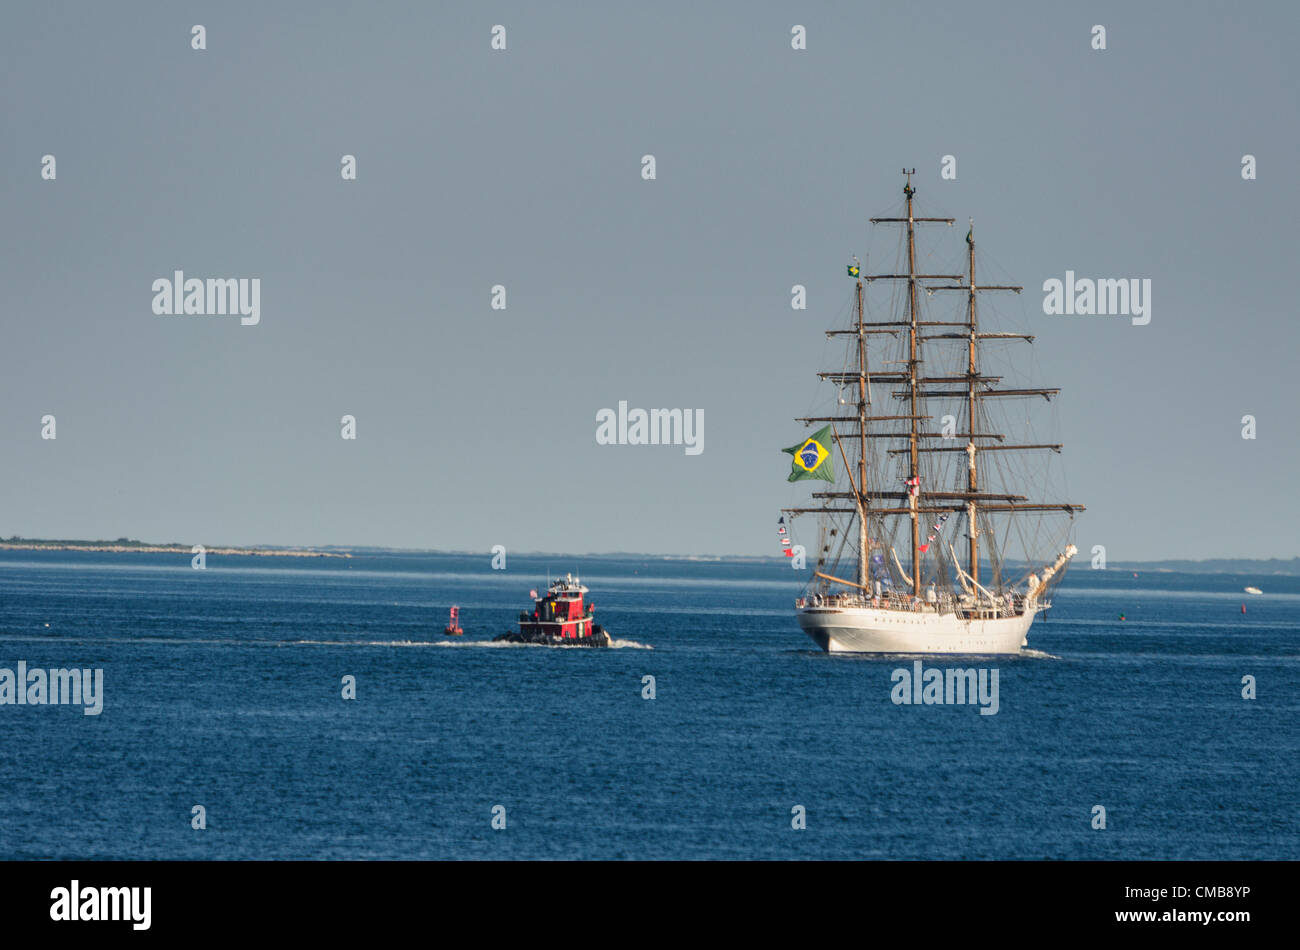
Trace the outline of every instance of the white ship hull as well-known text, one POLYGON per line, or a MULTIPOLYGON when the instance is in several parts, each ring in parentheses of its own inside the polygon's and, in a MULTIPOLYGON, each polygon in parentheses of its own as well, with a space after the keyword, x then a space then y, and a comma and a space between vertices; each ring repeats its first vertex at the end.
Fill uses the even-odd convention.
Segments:
POLYGON ((797 609, 800 627, 827 653, 970 654, 1016 654, 1027 644, 1026 636, 1037 609, 1027 609, 1022 615, 988 619, 962 619, 951 613, 940 614, 929 610, 912 612, 851 606, 805 606, 797 609))

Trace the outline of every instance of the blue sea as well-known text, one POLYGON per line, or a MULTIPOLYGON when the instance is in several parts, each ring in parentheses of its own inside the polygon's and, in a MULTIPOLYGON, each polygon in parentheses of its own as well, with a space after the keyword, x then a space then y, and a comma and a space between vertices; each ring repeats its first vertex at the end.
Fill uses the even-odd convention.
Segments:
POLYGON ((823 656, 798 629, 791 609, 800 585, 786 563, 614 557, 509 557, 507 571, 492 571, 489 555, 365 554, 339 559, 207 555, 207 570, 192 570, 188 554, 0 551, 0 667, 103 668, 103 713, 86 717, 78 706, 0 706, 0 857, 42 859, 1300 859, 1300 578, 1073 569, 1030 633, 1031 654, 1016 658, 925 658, 927 668, 965 666, 999 670, 999 712, 981 716, 976 705, 895 705, 892 674, 912 659, 823 656), (579 572, 617 648, 606 650, 493 644, 550 573, 579 572), (451 603, 462 607, 463 641, 441 635, 451 603), (1256 678, 1257 699, 1243 699, 1243 676, 1256 678), (195 805, 204 807, 206 829, 191 827, 195 805), (355 700, 342 698, 345 676, 355 677, 355 700), (1096 805, 1105 808, 1106 828, 1093 828, 1096 805), (807 828, 791 828, 801 805, 807 828))

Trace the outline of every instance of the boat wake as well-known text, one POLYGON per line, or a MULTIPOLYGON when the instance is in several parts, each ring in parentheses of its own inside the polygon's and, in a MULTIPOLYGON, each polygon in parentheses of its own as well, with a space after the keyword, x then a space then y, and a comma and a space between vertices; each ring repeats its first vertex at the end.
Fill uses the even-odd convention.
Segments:
MULTIPOLYGON (((592 647, 581 644, 526 643, 489 640, 487 641, 439 641, 428 645, 452 648, 533 648, 566 650, 575 649, 591 651, 592 647)), ((653 650, 652 646, 640 643, 636 641, 613 638, 609 646, 594 648, 597 652, 602 649, 636 649, 653 650)))
MULTIPOLYGON (((53 637, 46 635, 0 635, 0 642, 13 641, 70 644, 76 643, 93 644, 109 643, 139 645, 249 647, 282 648, 300 646, 345 647, 353 648, 364 647, 414 648, 423 647, 456 648, 494 648, 539 647, 561 649, 593 649, 582 645, 555 645, 499 642, 488 640, 441 640, 429 641, 407 640, 329 640, 321 639, 277 640, 261 638, 247 639, 184 638, 164 637, 53 637)), ((652 650, 652 646, 629 640, 613 639, 610 646, 602 649, 639 649, 652 650)))
POLYGON ((1022 648, 1019 655, 1026 658, 1039 659, 1060 659, 1060 657, 1047 652, 1030 648, 1022 648))
MULTIPOLYGON (((593 648, 583 645, 523 643, 491 640, 457 640, 418 641, 408 640, 362 641, 327 640, 263 641, 267 644, 354 647, 428 647, 462 649, 507 649, 519 647, 529 648, 534 647, 554 649, 578 649, 589 650, 593 648)), ((653 647, 635 641, 614 639, 606 649, 653 649, 653 647)), ((230 641, 239 646, 249 641, 230 641)))

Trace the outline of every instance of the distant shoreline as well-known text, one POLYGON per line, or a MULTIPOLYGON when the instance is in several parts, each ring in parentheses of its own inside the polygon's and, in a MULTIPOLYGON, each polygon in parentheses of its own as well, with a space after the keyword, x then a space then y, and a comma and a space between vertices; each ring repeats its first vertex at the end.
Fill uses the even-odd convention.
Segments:
MULTIPOLYGON (((1137 571, 1168 573, 1261 575, 1266 576, 1300 576, 1300 557, 1261 559, 1213 558, 1197 560, 1112 561, 1107 569, 1112 572, 1137 571)), ((371 546, 322 545, 317 547, 235 546, 205 546, 205 553, 216 555, 315 558, 351 558, 370 555, 488 556, 488 552, 371 546)), ((111 540, 39 539, 15 537, 0 539, 0 550, 84 551, 114 553, 192 553, 192 546, 178 543, 149 543, 127 538, 111 540)), ((605 557, 662 561, 759 563, 782 559, 777 555, 696 555, 614 551, 584 552, 517 551, 518 556, 568 559, 588 557, 605 557)), ((1087 566, 1075 565, 1075 572, 1087 566)))
MULTIPOLYGON (((0 550, 35 550, 82 551, 120 553, 193 553, 193 545, 188 546, 174 543, 166 544, 151 544, 125 539, 114 541, 43 540, 14 538, 0 541, 0 550)), ((204 554, 291 557, 352 558, 352 553, 319 551, 310 549, 243 547, 205 547, 204 554)))

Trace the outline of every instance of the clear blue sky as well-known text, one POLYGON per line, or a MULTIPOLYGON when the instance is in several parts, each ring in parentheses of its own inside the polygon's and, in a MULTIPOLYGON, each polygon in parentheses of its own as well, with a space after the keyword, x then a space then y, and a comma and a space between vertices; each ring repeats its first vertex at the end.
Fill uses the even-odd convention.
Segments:
POLYGON ((1105 543, 1111 559, 1296 555, 1300 335, 1297 331, 1296 3, 474 4, 9 4, 0 36, 0 194, 4 369, 0 377, 0 533, 52 537, 134 537, 195 543, 351 544, 468 549, 773 554, 776 511, 800 497, 784 482, 798 417, 815 401, 825 339, 848 298, 847 257, 882 246, 865 219, 897 206, 901 166, 914 166, 925 211, 977 222, 982 247, 1026 294, 1004 313, 1035 336, 1034 378, 1063 390, 1055 415, 1069 497, 1088 504, 1075 538, 1083 550, 1105 543), (1070 268, 1082 276, 1151 278, 1154 319, 1142 328, 1120 318, 1043 316, 1041 284, 1070 268), (236 317, 156 317, 150 284, 178 268, 189 276, 261 278, 261 325, 241 328, 236 317), (706 451, 595 444, 595 412, 619 404, 703 409, 706 451), (790 285, 808 286, 808 311, 790 310, 790 285), (507 26, 507 52, 488 49, 493 24, 507 26), (341 155, 357 156, 358 181, 340 180, 341 155), (942 155, 958 157, 957 181, 939 180, 942 155), (40 439, 42 414, 57 415, 58 440, 40 439), (808 50, 790 50, 790 27, 807 26, 808 50), (357 441, 339 438, 342 414, 357 416, 357 441), (1106 25, 1108 50, 1090 49, 1091 25, 1106 25), (508 310, 489 309, 490 288, 506 285, 508 310), (641 180, 640 157, 656 155, 658 180, 641 180), (190 50, 193 23, 207 27, 207 50, 190 50), (1259 180, 1242 181, 1239 162, 1255 154, 1259 180), (56 155, 57 180, 40 180, 43 154, 56 155), (1245 413, 1258 417, 1258 439, 1239 437, 1245 413))

